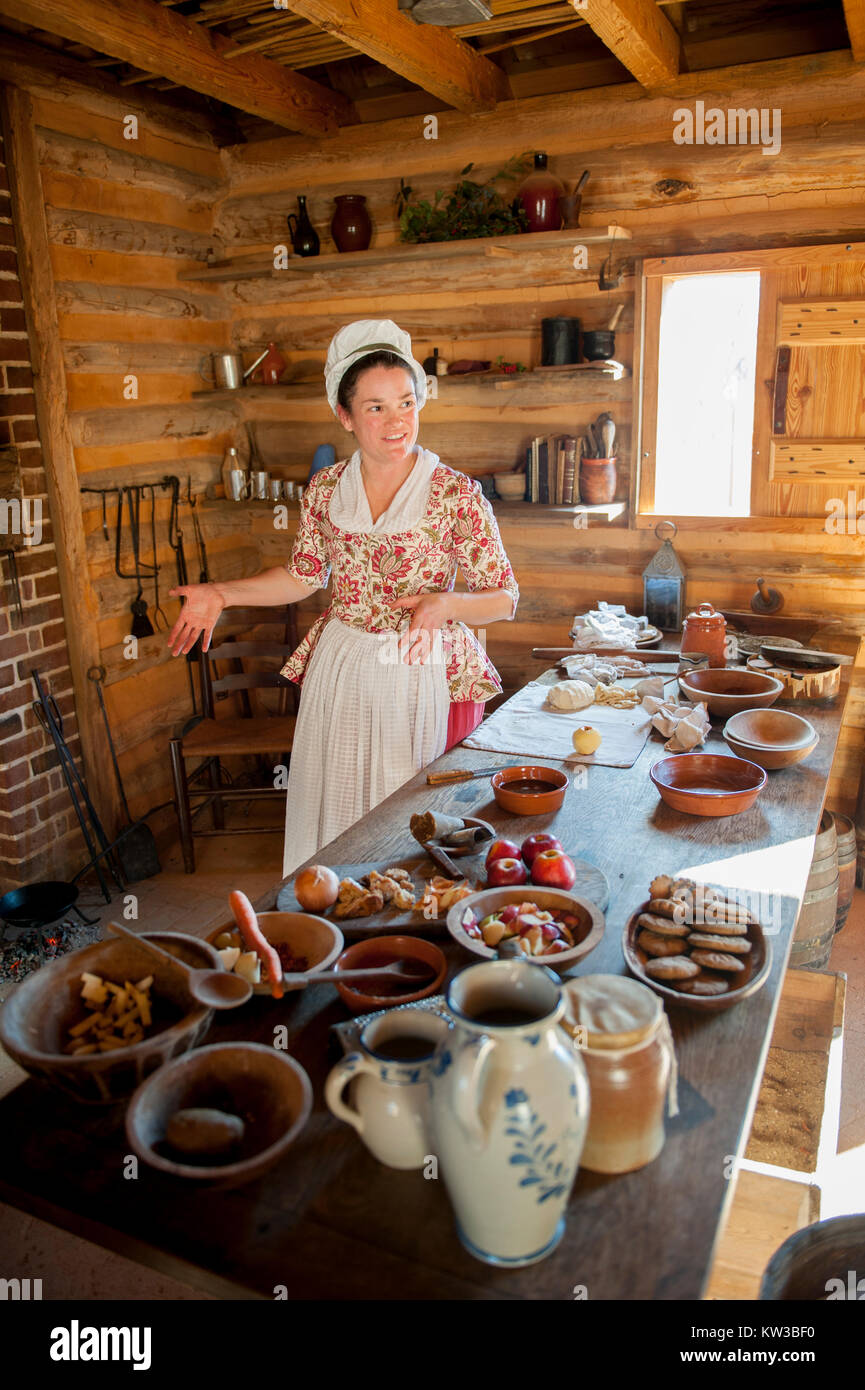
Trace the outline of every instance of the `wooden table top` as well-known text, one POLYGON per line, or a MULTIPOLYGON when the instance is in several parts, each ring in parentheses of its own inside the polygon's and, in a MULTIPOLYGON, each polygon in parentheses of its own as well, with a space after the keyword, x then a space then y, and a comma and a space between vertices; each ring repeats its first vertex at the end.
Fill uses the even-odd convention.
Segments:
MULTIPOLYGON (((552 830, 570 851, 602 868, 612 888, 603 941, 576 973, 625 973, 621 942, 623 926, 657 872, 688 873, 738 889, 763 890, 776 925, 771 976, 762 991, 725 1012, 706 1016, 670 1009, 679 1067, 679 1116, 667 1122, 667 1141, 659 1158, 638 1172, 614 1177, 579 1172, 569 1203, 565 1239, 543 1263, 521 1270, 495 1270, 473 1259, 460 1247, 443 1181, 380 1166, 351 1128, 332 1118, 323 1101, 323 1079, 341 1052, 329 1029, 349 1016, 335 992, 325 986, 294 994, 279 1003, 260 997, 214 1023, 206 1042, 246 1039, 272 1043, 275 1024, 288 1025, 291 1052, 309 1072, 316 1098, 309 1125, 282 1162, 257 1182, 230 1192, 196 1192, 142 1168, 136 1180, 124 1177, 123 1106, 104 1110, 76 1105, 29 1079, 0 1102, 0 1199, 221 1297, 270 1297, 283 1285, 292 1299, 572 1299, 578 1284, 596 1299, 695 1299, 701 1296, 731 1188, 731 1159, 743 1150, 751 1121, 796 917, 805 887, 844 705, 844 692, 833 705, 794 705, 819 729, 820 743, 807 762, 773 774, 752 810, 730 819, 693 818, 661 804, 647 773, 663 751, 654 735, 631 770, 591 766, 583 786, 572 785, 558 814, 521 820, 498 810, 485 780, 428 789, 422 772, 314 858, 336 864, 403 857, 417 851, 407 826, 411 812, 425 808, 484 817, 516 840, 538 830, 552 830)), ((438 761, 436 768, 513 764, 513 757, 458 747, 438 761)), ((450 941, 446 948, 453 971, 472 962, 450 941)), ((706 748, 727 753, 716 719, 706 748)), ((277 886, 255 904, 261 910, 274 904, 277 886)))

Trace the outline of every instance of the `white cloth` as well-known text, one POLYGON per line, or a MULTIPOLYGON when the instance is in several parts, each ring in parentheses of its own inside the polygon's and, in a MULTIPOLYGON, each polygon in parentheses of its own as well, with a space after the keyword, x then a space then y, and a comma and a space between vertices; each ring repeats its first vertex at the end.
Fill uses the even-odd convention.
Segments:
POLYGON ((402 358, 414 379, 418 408, 422 408, 427 398, 426 375, 421 364, 414 360, 410 335, 391 320, 360 320, 345 326, 337 332, 329 345, 324 372, 327 398, 332 410, 336 415, 339 385, 347 370, 359 359, 375 351, 384 350, 394 352, 402 358))
MULTIPOLYGON (((440 632, 426 664, 407 665, 398 653, 399 631, 370 633, 331 617, 322 631, 305 674, 289 772, 283 870, 284 878, 445 750, 450 699, 440 632)), ((355 452, 342 474, 330 502, 329 517, 336 527, 352 533, 394 534, 411 530, 425 515, 432 472, 440 461, 434 453, 418 448, 414 467, 384 514, 373 524, 360 468, 360 452, 355 452)), ((408 615, 400 627, 408 628, 408 615)))

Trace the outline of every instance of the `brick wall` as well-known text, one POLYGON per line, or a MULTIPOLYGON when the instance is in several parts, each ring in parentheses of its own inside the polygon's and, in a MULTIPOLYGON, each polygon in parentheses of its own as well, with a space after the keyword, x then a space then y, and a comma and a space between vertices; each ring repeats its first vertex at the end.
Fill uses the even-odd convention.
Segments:
MULTIPOLYGON (((86 860, 87 853, 52 745, 30 708, 36 692, 29 674, 36 667, 57 700, 66 736, 77 759, 79 748, 58 575, 35 410, 32 364, 20 283, 3 139, 0 131, 0 447, 12 445, 18 454, 25 497, 42 504, 42 544, 16 553, 24 611, 24 625, 16 626, 8 557, 2 556, 0 591, 0 891, 38 879, 69 879, 86 860)), ((0 533, 0 552, 5 539, 0 533)))

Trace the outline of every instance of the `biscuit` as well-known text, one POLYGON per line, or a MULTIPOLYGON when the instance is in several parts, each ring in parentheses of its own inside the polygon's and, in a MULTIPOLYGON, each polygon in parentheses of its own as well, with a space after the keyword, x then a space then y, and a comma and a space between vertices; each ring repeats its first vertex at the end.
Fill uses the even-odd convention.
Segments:
POLYGON ((728 937, 743 937, 747 935, 748 925, 744 922, 725 922, 716 920, 704 914, 698 913, 696 919, 692 922, 692 926, 712 934, 728 937))
POLYGON ((671 898, 660 898, 649 901, 648 912, 657 915, 673 920, 679 923, 686 922, 689 918, 689 908, 683 900, 671 898))
POLYGON ((710 969, 735 973, 744 970, 744 963, 734 956, 717 951, 697 949, 691 953, 691 960, 698 965, 710 969))
POLYGON ((656 957, 665 957, 684 954, 688 949, 684 940, 678 937, 663 936, 644 930, 638 935, 636 944, 649 955, 656 957))
POLYGON ((637 919, 637 925, 644 928, 657 935, 673 937, 686 937, 692 928, 685 923, 675 922, 669 918, 646 912, 639 915, 637 919))
POLYGON ((752 950, 751 942, 740 937, 728 937, 706 933, 694 932, 688 938, 688 946, 712 950, 717 949, 735 955, 746 955, 752 950))
POLYGON ((709 996, 722 994, 729 991, 729 983, 726 979, 690 978, 673 982, 673 987, 683 993, 700 996, 709 996))
POLYGON ((650 977, 664 981, 676 981, 690 978, 699 974, 699 965, 684 955, 648 960, 643 968, 650 977))

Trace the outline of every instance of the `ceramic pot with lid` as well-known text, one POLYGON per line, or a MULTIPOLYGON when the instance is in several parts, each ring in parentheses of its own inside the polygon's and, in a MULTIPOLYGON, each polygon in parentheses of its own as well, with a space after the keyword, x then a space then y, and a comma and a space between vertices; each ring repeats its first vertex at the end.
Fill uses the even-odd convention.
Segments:
POLYGON ((726 622, 723 615, 715 610, 710 603, 701 603, 695 611, 688 614, 684 622, 681 645, 681 652, 704 652, 709 658, 709 666, 713 668, 722 668, 726 666, 726 622))
POLYGON ((623 976, 595 975, 569 981, 565 987, 566 1013, 562 1025, 580 1048, 588 1077, 590 1093, 590 1120, 580 1164, 591 1171, 610 1174, 634 1171, 655 1160, 665 1143, 664 1110, 669 1095, 671 1114, 675 1114, 675 1053, 663 1001, 643 984, 623 976))

